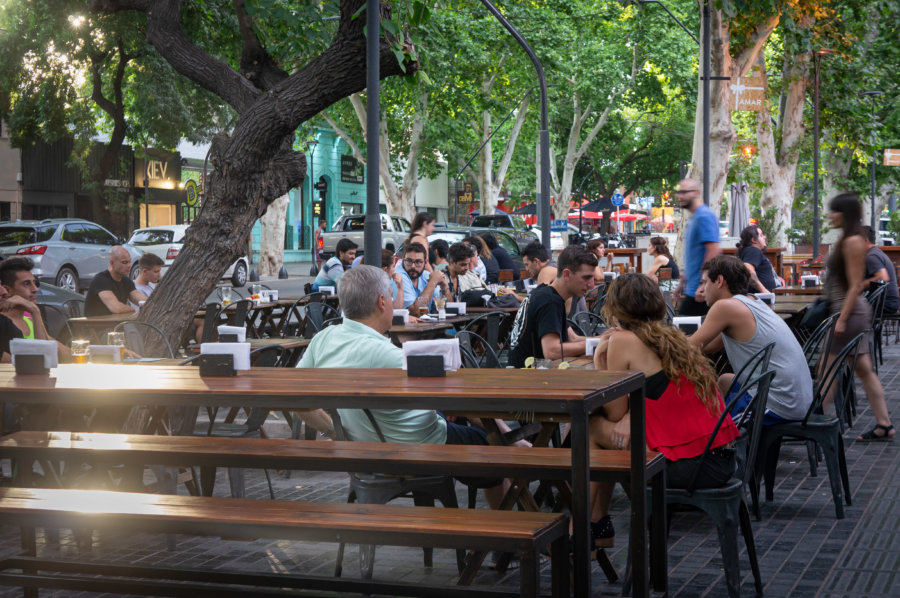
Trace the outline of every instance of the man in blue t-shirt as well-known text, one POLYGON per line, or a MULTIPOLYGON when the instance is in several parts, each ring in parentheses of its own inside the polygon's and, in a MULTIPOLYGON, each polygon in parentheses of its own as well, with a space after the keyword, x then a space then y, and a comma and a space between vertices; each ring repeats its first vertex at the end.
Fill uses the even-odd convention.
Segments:
POLYGON ((700 183, 694 179, 684 179, 679 184, 676 194, 681 209, 687 209, 692 213, 684 237, 684 273, 674 294, 674 300, 680 299, 678 314, 688 316, 705 315, 709 309, 706 303, 694 299, 701 281, 701 265, 720 253, 718 220, 710 208, 703 203, 700 191, 700 183))
POLYGON ((337 285, 344 272, 349 269, 356 256, 357 244, 351 240, 346 238, 341 238, 336 245, 335 255, 328 260, 322 267, 315 279, 312 288, 314 291, 318 291, 321 286, 332 286, 337 290, 337 285))

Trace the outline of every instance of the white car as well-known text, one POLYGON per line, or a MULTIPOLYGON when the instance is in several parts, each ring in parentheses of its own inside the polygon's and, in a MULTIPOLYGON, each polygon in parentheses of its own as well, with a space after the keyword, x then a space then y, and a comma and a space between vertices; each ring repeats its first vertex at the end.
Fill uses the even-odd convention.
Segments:
MULTIPOLYGON (((550 236, 551 242, 551 251, 562 251, 564 248, 562 236, 560 232, 551 230, 550 236)), ((532 226, 531 231, 537 235, 539 241, 542 239, 542 231, 540 227, 536 226, 532 226)))
MULTIPOLYGON (((180 252, 188 225, 166 225, 139 229, 135 230, 128 242, 140 251, 152 253, 163 259, 165 263, 162 270, 164 274, 180 252)), ((222 275, 221 278, 230 278, 233 286, 238 287, 244 286, 247 280, 249 271, 249 261, 245 255, 237 259, 222 275)), ((135 279, 138 274, 138 265, 136 260, 131 272, 131 278, 135 279)))

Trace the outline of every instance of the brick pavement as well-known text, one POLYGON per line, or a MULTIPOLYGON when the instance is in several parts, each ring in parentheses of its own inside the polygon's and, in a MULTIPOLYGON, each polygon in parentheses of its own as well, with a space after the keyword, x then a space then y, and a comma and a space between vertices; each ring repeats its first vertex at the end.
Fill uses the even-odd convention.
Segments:
MULTIPOLYGON (((805 446, 793 443, 783 447, 776 482, 774 502, 762 504, 762 522, 753 522, 766 596, 819 596, 825 598, 869 596, 900 596, 900 479, 900 440, 890 443, 855 443, 855 435, 874 423, 859 386, 860 411, 853 429, 845 434, 853 504, 846 508, 846 519, 836 521, 826 469, 820 464, 818 477, 810 477, 805 446)), ((335 544, 226 540, 177 536, 176 551, 166 551, 165 538, 158 535, 120 536, 95 534, 95 545, 88 558, 108 562, 224 567, 257 571, 293 571, 331 575, 337 548, 335 544)), ((670 595, 684 598, 726 596, 718 539, 710 520, 698 513, 681 512, 674 514, 668 546, 670 595)), ((378 547, 375 559, 375 578, 434 584, 452 584, 456 575, 455 554, 448 550, 435 550, 434 567, 424 568, 420 549, 378 547)), ((278 500, 316 500, 342 502, 346 499, 346 476, 337 473, 293 472, 290 478, 271 473, 278 500)), ((885 346, 885 364, 880 373, 893 419, 900 423, 900 346, 885 346)), ((626 567, 628 500, 618 488, 614 497, 613 516, 619 535, 618 546, 610 552, 612 560, 621 572, 626 567)), ((41 554, 78 555, 71 533, 64 531, 58 535, 39 535, 41 554)), ((480 572, 475 584, 511 589, 518 588, 518 574, 514 569, 502 575, 486 567, 480 572)), ((263 472, 247 472, 247 493, 252 498, 269 497, 263 472)), ((18 529, 8 526, 0 530, 0 553, 7 555, 17 551, 18 529)), ((596 565, 593 579, 597 595, 618 595, 622 584, 609 585, 596 565)), ((357 547, 348 546, 344 564, 344 576, 357 576, 357 547)), ((743 595, 753 595, 752 577, 742 548, 743 595)), ((226 473, 220 470, 215 494, 224 496, 228 487, 226 473)), ((80 595, 76 592, 46 591, 40 595, 64 597, 80 595)), ((0 596, 21 596, 19 589, 1 589, 0 596)), ((467 502, 465 486, 458 485, 460 505, 467 502)), ((549 562, 544 563, 544 589, 549 582, 549 562)), ((480 496, 478 508, 486 508, 480 496)))

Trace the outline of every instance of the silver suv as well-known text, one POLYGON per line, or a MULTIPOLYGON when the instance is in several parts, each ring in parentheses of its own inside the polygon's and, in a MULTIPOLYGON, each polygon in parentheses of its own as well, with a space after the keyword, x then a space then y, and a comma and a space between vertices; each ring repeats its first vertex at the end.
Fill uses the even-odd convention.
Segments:
POLYGON ((120 244, 128 250, 133 262, 140 258, 141 252, 97 224, 82 219, 47 219, 43 220, 18 221, 0 224, 0 258, 4 259, 12 256, 25 255, 35 262, 34 274, 39 280, 76 292, 89 286, 94 276, 108 267, 110 247, 120 244))

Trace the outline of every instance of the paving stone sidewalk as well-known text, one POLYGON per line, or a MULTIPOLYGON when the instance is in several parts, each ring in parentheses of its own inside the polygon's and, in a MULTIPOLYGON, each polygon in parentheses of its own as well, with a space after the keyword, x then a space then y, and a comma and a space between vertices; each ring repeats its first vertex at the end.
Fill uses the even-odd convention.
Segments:
MULTIPOLYGON (((818 477, 810 477, 804 444, 788 444, 782 448, 773 502, 762 504, 762 520, 753 524, 766 597, 821 597, 900 596, 900 442, 857 443, 854 437, 874 424, 861 387, 857 386, 860 412, 853 428, 844 433, 853 504, 846 508, 846 519, 836 520, 826 468, 820 464, 818 477)), ((258 571, 288 571, 332 575, 338 546, 332 544, 267 541, 252 542, 178 536, 175 551, 167 551, 165 537, 158 535, 119 536, 95 534, 94 548, 88 555, 80 554, 69 531, 39 535, 39 554, 86 557, 101 562, 220 567, 258 571)), ((668 546, 670 595, 684 598, 727 596, 717 535, 710 520, 698 513, 680 512, 673 516, 668 546)), ((420 549, 378 547, 375 558, 375 578, 427 584, 454 584, 456 572, 455 552, 436 549, 433 568, 424 568, 420 549)), ((344 474, 295 471, 288 477, 270 471, 277 499, 344 502, 348 491, 344 474)), ((886 345, 881 375, 893 421, 900 423, 900 345, 886 345)), ((624 572, 627 555, 628 501, 618 488, 612 509, 619 542, 610 555, 619 572, 624 572)), ((510 590, 518 589, 518 573, 514 569, 502 574, 484 567, 474 583, 510 590)), ((247 493, 251 498, 269 498, 263 472, 247 471, 247 493)), ((11 555, 18 551, 18 529, 7 525, 0 530, 0 554, 11 555)), ((620 595, 622 583, 610 584, 595 564, 592 577, 596 595, 620 595)), ((753 582, 741 540, 742 595, 753 596, 753 582)), ((348 546, 344 563, 344 576, 358 576, 356 546, 348 546)), ((215 495, 225 496, 229 490, 225 471, 220 471, 215 495)), ((41 596, 65 597, 82 595, 76 592, 42 591, 41 596)), ((549 588, 549 560, 543 563, 543 590, 549 588)), ((0 596, 21 596, 20 589, 0 589, 0 596)), ((461 506, 467 503, 466 487, 457 485, 461 506)), ((480 498, 478 508, 487 508, 480 498)))

